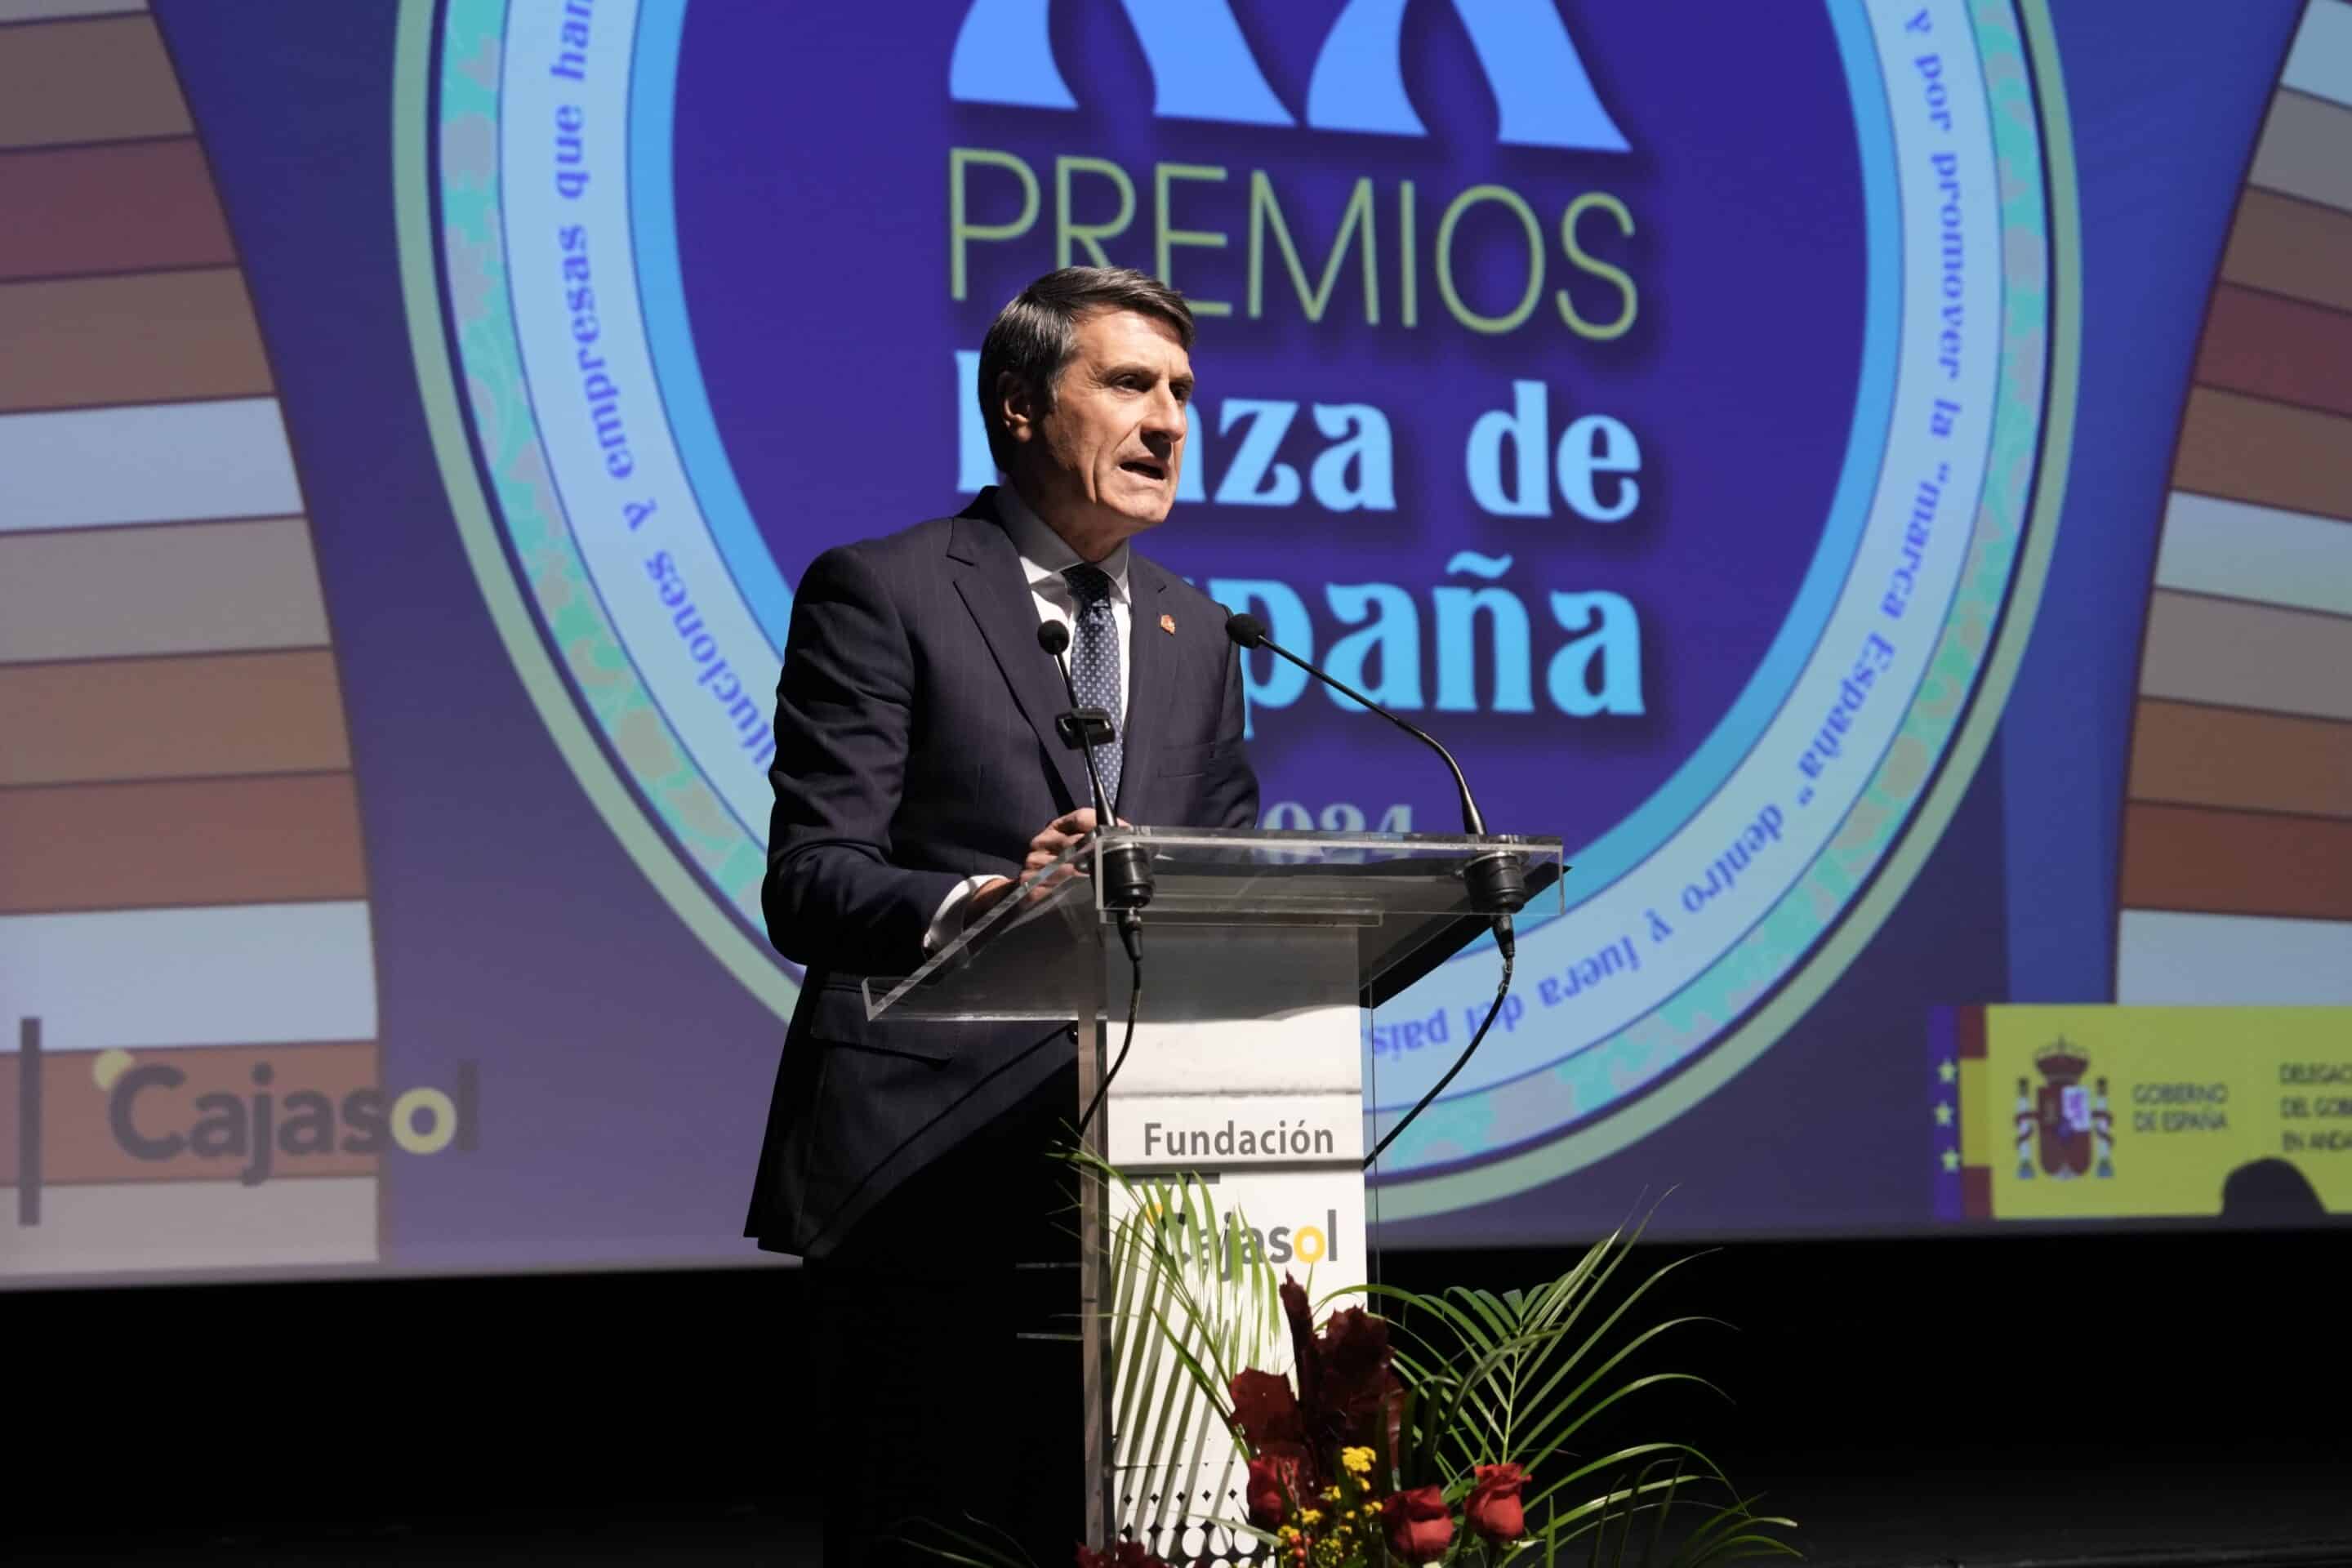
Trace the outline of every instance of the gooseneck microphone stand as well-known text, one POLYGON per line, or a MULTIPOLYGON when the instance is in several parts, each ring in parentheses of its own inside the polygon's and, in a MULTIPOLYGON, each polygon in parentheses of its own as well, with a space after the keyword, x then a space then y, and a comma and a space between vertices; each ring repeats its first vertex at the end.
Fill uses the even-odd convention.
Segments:
MULTIPOLYGON (((1465 864, 1463 873, 1474 910, 1489 916, 1503 965, 1498 989, 1485 1018, 1451 1067, 1367 1154, 1362 1163, 1367 1169, 1460 1073, 1490 1030, 1508 993, 1515 968, 1516 948, 1513 915, 1526 904, 1528 896, 1524 858, 1499 847, 1478 855, 1465 864)), ((1465 834, 1485 837, 1488 832, 1463 771, 1448 749, 1431 735, 1306 659, 1273 641, 1263 620, 1246 614, 1234 614, 1226 620, 1227 637, 1244 650, 1264 649, 1291 663, 1434 751, 1447 765, 1456 787, 1465 834)))
MULTIPOLYGON (((1488 831, 1463 771, 1448 749, 1433 736, 1299 656, 1272 641, 1264 622, 1255 616, 1235 614, 1225 624, 1229 638, 1244 649, 1264 649, 1293 664, 1434 751, 1448 767, 1456 788, 1464 831, 1473 837, 1486 837, 1488 831)), ((1475 911, 1494 915, 1497 944, 1511 952, 1510 917, 1525 905, 1528 897, 1524 861, 1520 857, 1497 847, 1467 863, 1464 873, 1475 911)))

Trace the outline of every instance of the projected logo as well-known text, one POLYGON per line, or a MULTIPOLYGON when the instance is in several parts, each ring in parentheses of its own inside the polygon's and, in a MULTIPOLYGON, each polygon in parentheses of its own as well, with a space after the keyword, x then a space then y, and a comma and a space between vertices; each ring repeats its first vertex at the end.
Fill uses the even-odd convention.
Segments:
MULTIPOLYGON (((1494 822, 1570 839, 1572 909, 1522 940, 1520 1002, 1450 1095, 1390 1153, 1383 1217, 1434 1211, 1523 1188, 1622 1145, 1695 1103, 1773 1041, 1865 940, 1940 829, 1984 745, 2039 584, 2042 429, 2072 391, 2053 385, 2053 248, 2037 75, 2014 7, 1990 0, 1710 14, 1702 27, 1651 8, 1521 4, 1048 6, 1044 0, 975 0, 927 29, 887 7, 546 6, 449 0, 438 25, 433 310, 419 340, 465 396, 436 435, 484 595, 555 738, 638 865, 739 978, 783 1011, 795 984, 758 935, 770 700, 796 574, 824 547, 940 513, 992 478, 971 395, 979 340, 998 304, 1037 273, 1071 261, 1141 266, 1185 289, 1202 323, 1182 503, 1151 552, 1465 751, 1494 822)), ((1444 775, 1268 659, 1247 673, 1269 826, 1449 827, 1444 775)), ((1437 973, 1385 1016, 1371 1079, 1380 1116, 1401 1112, 1448 1063, 1491 986, 1491 955, 1437 973)))
POLYGON ((106 1096, 105 1121, 115 1152, 142 1174, 161 1174, 183 1161, 217 1172, 233 1171, 239 1184, 253 1188, 277 1176, 374 1171, 376 1156, 394 1147, 415 1156, 474 1149, 476 1132, 476 1071, 472 1063, 461 1064, 454 1091, 418 1086, 393 1095, 373 1083, 348 1087, 316 1072, 281 1081, 279 1066, 261 1052, 247 1064, 215 1055, 140 1062, 128 1051, 109 1050, 92 1061, 92 1080, 106 1096))
POLYGON ((2088 1057, 2062 1039, 2035 1052, 2035 1064, 2043 1080, 2028 1100, 2024 1079, 2020 1080, 2021 1116, 2037 1148, 2038 1161, 2020 1159, 2019 1179, 2032 1179, 2036 1163, 2042 1174, 2066 1181, 2092 1172, 2094 1146, 2097 1151, 2097 1175, 2105 1179, 2113 1177, 2113 1121, 2105 1077, 2086 1084, 2084 1075, 2091 1065, 2088 1057))
MULTIPOLYGON (((1454 0, 1454 8, 1497 105, 1499 142, 1561 149, 1627 150, 1627 142, 1598 100, 1562 20, 1546 0, 1496 6, 1454 0)), ((1250 125, 1289 126, 1297 122, 1269 84, 1229 5, 1213 0, 1180 9, 1126 1, 1124 7, 1154 82, 1157 117, 1250 125)), ((1403 0, 1371 0, 1349 5, 1335 17, 1316 60, 1306 102, 1306 123, 1321 130, 1421 136, 1428 132, 1412 106, 1402 75, 1403 0)), ((949 74, 950 96, 958 100, 1062 110, 1078 107, 1055 58, 1043 0, 972 0, 956 37, 949 74)))
POLYGON ((1929 1018, 1935 1211, 1943 1221, 2032 1221, 2213 1216, 2252 1224, 2300 1225, 2352 1208, 2352 1014, 2341 1006, 2150 1006, 2081 1005, 1966 1007, 1939 1010, 1929 1018))

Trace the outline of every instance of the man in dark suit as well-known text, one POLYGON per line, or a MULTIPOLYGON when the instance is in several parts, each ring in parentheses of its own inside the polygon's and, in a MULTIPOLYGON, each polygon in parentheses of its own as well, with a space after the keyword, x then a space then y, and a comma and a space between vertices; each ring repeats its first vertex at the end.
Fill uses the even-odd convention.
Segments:
POLYGON ((1129 547, 1170 512, 1183 461, 1193 321, 1180 294, 1129 269, 1066 268, 1039 279, 1003 310, 982 343, 977 393, 1003 486, 986 489, 962 512, 822 554, 799 584, 779 690, 773 810, 763 902, 772 942, 809 972, 788 1034, 746 1230, 763 1246, 807 1258, 819 1340, 792 1359, 830 1373, 832 1394, 815 1442, 836 1459, 826 1483, 828 1562, 898 1561, 881 1536, 912 1515, 979 1534, 967 1514, 1006 1527, 1042 1564, 1065 1563, 1079 1525, 1081 1415, 1075 1344, 1035 1335, 1076 1332, 1076 1246, 1066 1169, 1047 1155, 1077 1116, 1072 1030, 1028 1025, 953 1026, 866 1017, 860 978, 908 973, 976 914, 1096 825, 1082 757, 1062 746, 1053 721, 1070 703, 1037 635, 1042 619, 1065 622, 1082 696, 1112 710, 1118 740, 1097 753, 1117 815, 1136 823, 1244 828, 1256 820, 1257 786, 1244 752, 1242 679, 1220 605, 1129 547))

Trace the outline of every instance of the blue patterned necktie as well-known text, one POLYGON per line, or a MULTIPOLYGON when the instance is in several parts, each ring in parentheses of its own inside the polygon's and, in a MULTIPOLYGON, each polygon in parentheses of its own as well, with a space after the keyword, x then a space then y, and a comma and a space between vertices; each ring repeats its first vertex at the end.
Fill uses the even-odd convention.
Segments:
POLYGON ((1063 574, 1073 593, 1076 608, 1071 674, 1080 705, 1099 708, 1110 715, 1115 732, 1112 743, 1096 748, 1095 759, 1106 797, 1116 806, 1122 768, 1125 725, 1120 694, 1121 658, 1111 599, 1112 583, 1108 576, 1096 566, 1082 563, 1066 569, 1063 574))

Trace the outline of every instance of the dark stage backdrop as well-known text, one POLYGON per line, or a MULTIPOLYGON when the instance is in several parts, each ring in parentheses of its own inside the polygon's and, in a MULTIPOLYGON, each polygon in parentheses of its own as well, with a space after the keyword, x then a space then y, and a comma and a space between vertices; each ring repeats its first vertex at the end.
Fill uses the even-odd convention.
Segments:
MULTIPOLYGON (((2352 1210, 2352 5, 1916 0, 1687 9, 1580 0, 690 5, 684 0, 5 0, 0 44, 0 1284, 315 1270, 503 1270, 750 1260, 737 1232, 795 973, 758 930, 772 689, 795 580, 820 549, 952 509, 990 476, 970 389, 985 322, 1027 278, 1070 260, 1149 268, 1194 299, 1201 383, 1181 504, 1152 551, 1456 744, 1497 826, 1568 840, 1570 909, 1523 935, 1518 993, 1484 1052, 1387 1161, 1377 1200, 1388 1245, 1527 1247, 1591 1235, 1670 1186, 1659 1227, 1685 1238, 2316 1219, 2352 1210)), ((1249 671, 1268 826, 1442 830, 1450 795, 1431 760, 1270 661, 1249 671)), ((1457 1052, 1495 974, 1488 947, 1432 975, 1367 1032, 1377 1121, 1410 1103, 1457 1052)))

